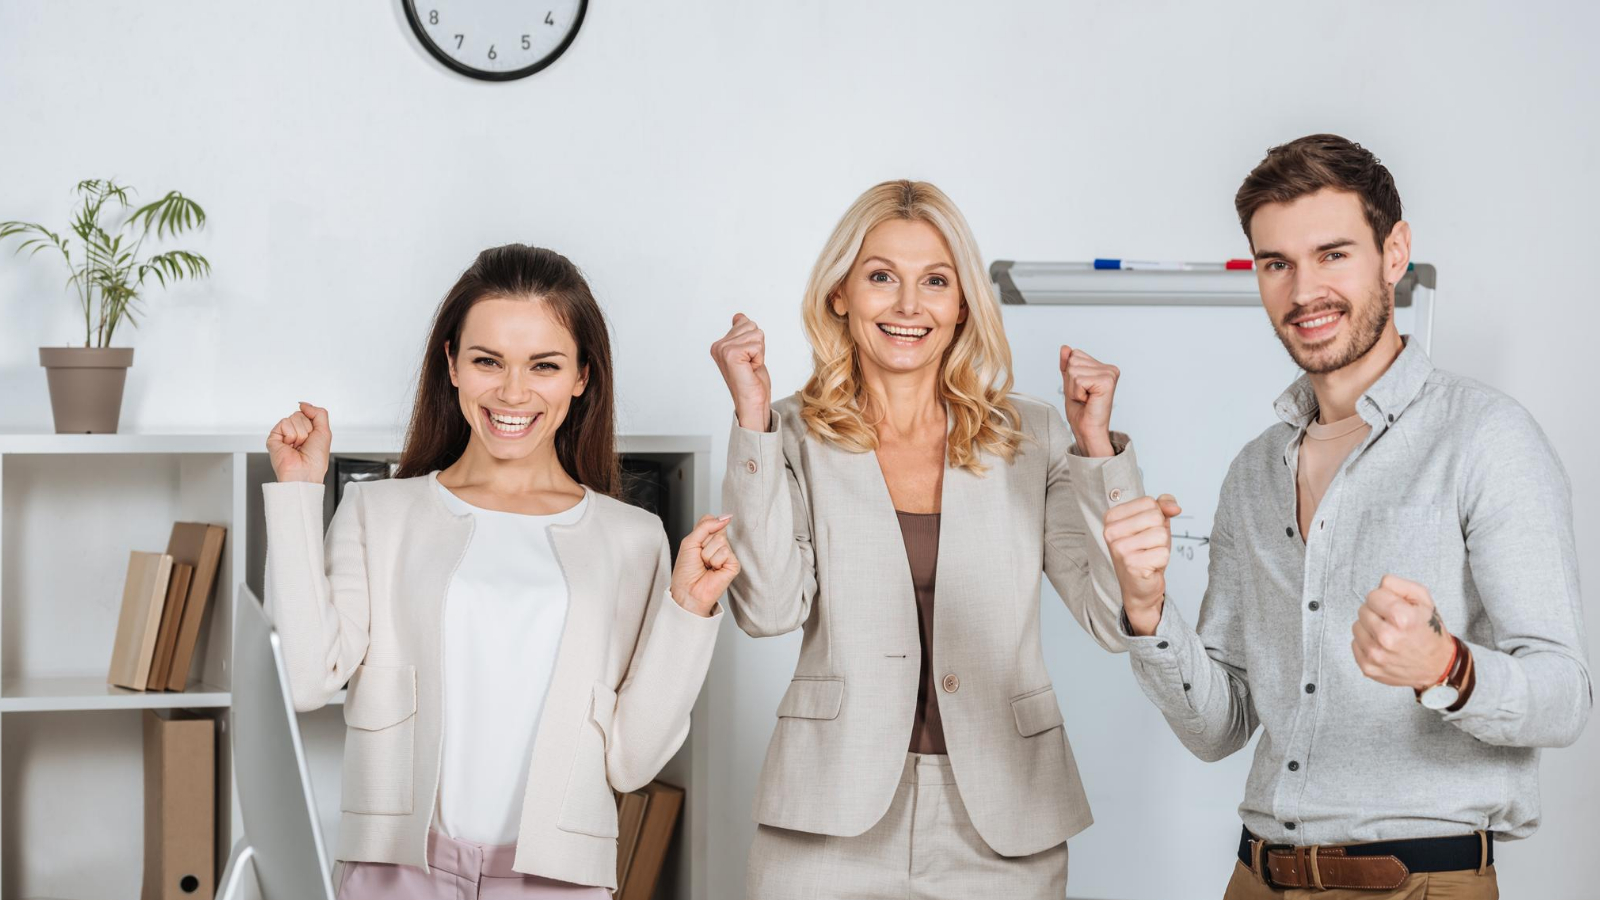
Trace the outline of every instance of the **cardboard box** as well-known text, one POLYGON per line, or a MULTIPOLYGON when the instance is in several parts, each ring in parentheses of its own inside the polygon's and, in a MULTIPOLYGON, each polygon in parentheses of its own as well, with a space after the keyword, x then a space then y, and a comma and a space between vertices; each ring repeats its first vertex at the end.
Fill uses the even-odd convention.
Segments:
POLYGON ((177 710, 146 710, 144 717, 145 821, 145 858, 141 900, 212 900, 215 890, 215 719, 177 710))

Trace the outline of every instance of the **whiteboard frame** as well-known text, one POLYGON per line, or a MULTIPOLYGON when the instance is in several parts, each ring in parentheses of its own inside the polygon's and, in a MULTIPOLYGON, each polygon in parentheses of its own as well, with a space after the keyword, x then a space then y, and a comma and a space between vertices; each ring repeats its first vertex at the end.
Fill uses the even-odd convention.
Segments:
MULTIPOLYGON (((1254 270, 1138 271, 1095 269, 1092 262, 1035 262, 995 260, 988 271, 1004 305, 1203 306, 1256 306, 1261 302, 1254 270)), ((1431 264, 1415 263, 1395 287, 1396 308, 1414 308, 1413 337, 1431 357, 1437 269, 1431 264)))

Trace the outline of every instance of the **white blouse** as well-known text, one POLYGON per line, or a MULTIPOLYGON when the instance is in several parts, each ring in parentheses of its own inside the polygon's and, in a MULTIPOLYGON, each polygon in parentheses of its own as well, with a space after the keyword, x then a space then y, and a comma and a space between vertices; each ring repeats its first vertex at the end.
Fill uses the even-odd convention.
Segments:
POLYGON ((575 523, 582 515, 589 499, 554 515, 528 515, 483 509, 469 504, 439 484, 445 504, 456 514, 471 514, 475 521, 472 539, 448 589, 443 620, 443 741, 436 828, 452 838, 490 846, 516 843, 532 749, 558 651, 569 601, 567 586, 546 531, 550 525, 575 523))

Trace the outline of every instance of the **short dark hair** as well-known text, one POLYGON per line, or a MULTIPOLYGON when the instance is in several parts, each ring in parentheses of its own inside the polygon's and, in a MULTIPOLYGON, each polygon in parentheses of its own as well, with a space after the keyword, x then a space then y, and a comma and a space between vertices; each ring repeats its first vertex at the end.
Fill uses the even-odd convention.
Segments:
POLYGON ((1250 221, 1259 208, 1270 203, 1286 203, 1327 188, 1351 192, 1360 198, 1364 213, 1380 249, 1402 215, 1402 203, 1391 174, 1374 154, 1357 143, 1333 134, 1315 134, 1273 147, 1245 179, 1235 197, 1236 210, 1247 239, 1251 239, 1250 221))

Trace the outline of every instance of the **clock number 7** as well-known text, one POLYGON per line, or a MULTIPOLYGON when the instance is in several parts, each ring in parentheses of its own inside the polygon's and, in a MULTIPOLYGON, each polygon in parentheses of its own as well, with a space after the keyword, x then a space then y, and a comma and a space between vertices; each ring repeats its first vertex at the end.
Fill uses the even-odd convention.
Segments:
POLYGON ((544 23, 551 26, 555 25, 553 18, 553 11, 547 11, 547 14, 544 20, 544 23))
POLYGON ((453 36, 457 39, 457 46, 459 50, 462 47, 464 36, 463 34, 457 34, 453 36))

